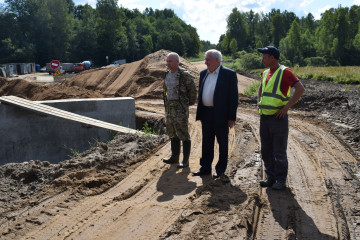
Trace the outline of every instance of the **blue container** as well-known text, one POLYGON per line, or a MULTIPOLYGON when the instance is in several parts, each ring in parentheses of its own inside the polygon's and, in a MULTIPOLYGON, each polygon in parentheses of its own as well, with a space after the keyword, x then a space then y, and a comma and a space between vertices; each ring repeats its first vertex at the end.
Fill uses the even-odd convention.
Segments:
POLYGON ((82 63, 86 64, 85 65, 85 69, 88 70, 90 68, 91 64, 91 62, 89 61, 83 61, 82 63))
POLYGON ((38 64, 36 64, 35 67, 36 72, 40 72, 40 65, 38 64))

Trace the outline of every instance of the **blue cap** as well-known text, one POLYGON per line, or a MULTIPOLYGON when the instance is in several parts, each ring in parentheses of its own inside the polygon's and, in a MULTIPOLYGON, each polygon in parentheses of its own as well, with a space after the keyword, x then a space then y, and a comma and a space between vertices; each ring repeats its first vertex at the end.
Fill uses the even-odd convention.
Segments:
POLYGON ((278 60, 280 56, 280 52, 276 47, 272 46, 268 46, 264 48, 259 48, 257 49, 260 53, 272 55, 273 56, 278 60))

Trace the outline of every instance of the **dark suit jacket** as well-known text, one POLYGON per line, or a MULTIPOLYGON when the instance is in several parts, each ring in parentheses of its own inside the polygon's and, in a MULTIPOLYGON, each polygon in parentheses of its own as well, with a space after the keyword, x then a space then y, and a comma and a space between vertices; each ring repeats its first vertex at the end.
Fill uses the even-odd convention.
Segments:
MULTIPOLYGON (((236 120, 236 112, 238 105, 238 81, 237 77, 236 72, 232 70, 221 65, 220 68, 214 94, 214 103, 215 123, 216 125, 221 124, 225 124, 229 120, 236 120)), ((207 74, 207 69, 202 71, 201 70, 199 85, 198 104, 196 118, 196 120, 203 120, 203 114, 204 106, 202 102, 202 92, 204 84, 205 77, 207 74)))

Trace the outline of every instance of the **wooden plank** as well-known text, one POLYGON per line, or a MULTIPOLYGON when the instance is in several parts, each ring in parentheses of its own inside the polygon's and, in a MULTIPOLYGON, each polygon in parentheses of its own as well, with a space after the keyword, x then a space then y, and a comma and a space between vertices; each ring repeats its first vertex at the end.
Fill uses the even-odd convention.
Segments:
POLYGON ((104 128, 114 131, 124 133, 136 133, 140 131, 129 128, 113 124, 99 120, 87 117, 77 114, 66 111, 53 107, 43 104, 31 101, 14 96, 4 96, 0 97, 0 101, 9 104, 31 111, 39 113, 58 117, 69 120, 74 121, 88 125, 97 127, 104 128))

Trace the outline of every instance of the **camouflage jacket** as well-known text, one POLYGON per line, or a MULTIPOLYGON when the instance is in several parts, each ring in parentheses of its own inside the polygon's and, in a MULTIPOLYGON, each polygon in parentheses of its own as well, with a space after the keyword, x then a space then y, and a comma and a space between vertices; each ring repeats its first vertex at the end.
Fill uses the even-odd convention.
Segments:
MULTIPOLYGON (((196 103, 197 97, 197 92, 195 83, 193 78, 190 73, 183 68, 179 67, 176 76, 176 81, 177 81, 179 101, 184 108, 187 109, 190 105, 194 105, 196 103)), ((166 110, 168 106, 167 101, 167 90, 165 82, 166 76, 169 71, 167 71, 164 76, 163 91, 163 97, 165 108, 166 110)))

